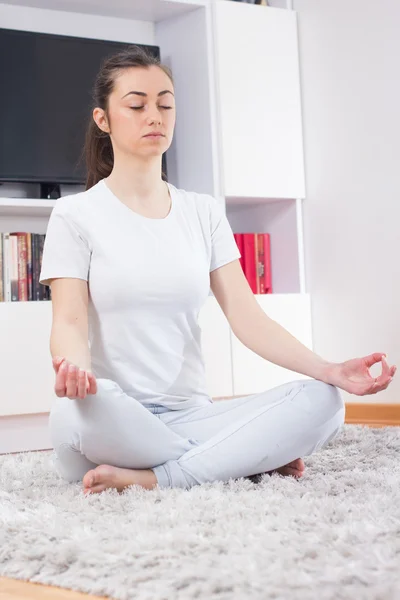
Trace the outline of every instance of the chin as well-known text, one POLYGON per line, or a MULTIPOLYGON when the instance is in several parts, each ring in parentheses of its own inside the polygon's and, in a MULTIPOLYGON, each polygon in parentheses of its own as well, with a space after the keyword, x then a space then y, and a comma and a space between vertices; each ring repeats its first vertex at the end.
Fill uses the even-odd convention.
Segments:
POLYGON ((159 144, 158 147, 149 148, 147 152, 143 152, 142 156, 145 158, 148 157, 160 157, 166 152, 170 145, 166 144, 159 144))

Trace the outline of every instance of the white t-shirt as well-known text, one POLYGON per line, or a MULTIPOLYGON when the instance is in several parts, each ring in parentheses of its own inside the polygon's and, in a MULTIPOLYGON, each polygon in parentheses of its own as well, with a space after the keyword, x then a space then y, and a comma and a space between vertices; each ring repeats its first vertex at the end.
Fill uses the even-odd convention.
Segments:
POLYGON ((210 292, 210 271, 241 257, 222 205, 213 196, 181 190, 168 183, 173 206, 165 219, 148 218, 133 211, 115 196, 103 179, 87 191, 58 199, 49 220, 43 253, 40 283, 47 284, 51 278, 79 278, 89 282, 89 341, 93 374, 99 378, 108 378, 118 383, 125 392, 144 404, 161 404, 172 409, 185 408, 206 404, 211 401, 207 388, 201 345, 201 332, 197 316, 210 292))

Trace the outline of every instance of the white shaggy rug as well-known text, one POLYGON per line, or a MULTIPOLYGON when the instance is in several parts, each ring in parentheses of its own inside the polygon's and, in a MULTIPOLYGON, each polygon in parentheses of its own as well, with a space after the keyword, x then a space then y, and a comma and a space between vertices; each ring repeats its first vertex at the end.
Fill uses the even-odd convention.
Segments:
POLYGON ((400 596, 400 428, 370 429, 359 426, 346 426, 338 438, 318 454, 306 460, 306 475, 300 480, 266 475, 258 482, 248 479, 208 484, 187 490, 142 490, 136 486, 121 494, 109 489, 101 495, 84 496, 80 485, 64 483, 53 470, 52 452, 0 456, 0 575, 126 600, 258 599, 307 600, 398 600, 400 596))

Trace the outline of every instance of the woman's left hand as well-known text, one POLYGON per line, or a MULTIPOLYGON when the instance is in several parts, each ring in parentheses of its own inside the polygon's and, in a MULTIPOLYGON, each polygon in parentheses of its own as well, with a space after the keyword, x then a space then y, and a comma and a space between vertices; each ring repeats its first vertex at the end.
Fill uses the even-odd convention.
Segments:
POLYGON ((352 394, 362 396, 376 393, 386 389, 392 380, 397 368, 396 366, 389 366, 385 354, 379 353, 374 354, 361 358, 352 359, 341 363, 328 365, 327 382, 340 388, 352 394), (382 361, 382 372, 378 377, 373 378, 368 370, 371 366, 382 361))

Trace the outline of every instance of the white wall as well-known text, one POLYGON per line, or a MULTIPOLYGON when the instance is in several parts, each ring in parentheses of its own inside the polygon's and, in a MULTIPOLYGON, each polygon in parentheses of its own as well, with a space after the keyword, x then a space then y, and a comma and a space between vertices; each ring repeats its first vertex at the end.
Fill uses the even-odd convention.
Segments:
POLYGON ((400 402, 400 57, 400 1, 391 0, 295 0, 293 6, 298 13, 306 170, 306 195, 304 221, 307 289, 311 294, 315 351, 329 360, 339 361, 376 352, 387 352, 390 363, 398 364, 399 372, 388 390, 378 395, 361 397, 345 395, 347 401, 400 402))

